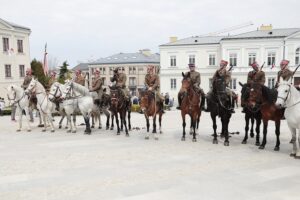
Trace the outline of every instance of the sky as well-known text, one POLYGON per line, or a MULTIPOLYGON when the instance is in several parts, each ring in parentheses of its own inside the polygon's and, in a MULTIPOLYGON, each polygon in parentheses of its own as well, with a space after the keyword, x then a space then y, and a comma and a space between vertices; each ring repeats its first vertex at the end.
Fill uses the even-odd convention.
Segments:
POLYGON ((154 53, 159 53, 159 45, 169 42, 169 36, 176 36, 180 39, 192 36, 201 35, 217 31, 251 21, 254 25, 235 31, 230 34, 254 30, 262 24, 272 24, 274 28, 300 28, 300 14, 299 10, 300 0, 228 0, 224 1, 218 0, 150 0, 146 1, 138 0, 25 0, 0 0, 0 18, 27 27, 31 28, 30 43, 30 56, 42 61, 45 44, 47 41, 49 61, 60 64, 66 60, 72 68, 80 62, 85 62, 112 55, 120 52, 127 53, 137 52, 141 49, 150 49, 154 53))

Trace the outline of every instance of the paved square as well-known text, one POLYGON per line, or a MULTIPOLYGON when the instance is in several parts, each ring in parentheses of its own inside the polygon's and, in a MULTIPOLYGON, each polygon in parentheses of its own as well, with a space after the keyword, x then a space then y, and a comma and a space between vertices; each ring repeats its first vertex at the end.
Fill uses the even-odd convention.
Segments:
MULTIPOLYGON (((300 160, 289 157, 292 146, 289 142, 291 137, 285 121, 282 121, 281 136, 281 149, 278 153, 273 151, 275 144, 274 122, 270 123, 266 150, 259 150, 254 144, 254 139, 250 138, 247 145, 241 145, 244 133, 244 117, 238 109, 231 119, 230 126, 230 131, 240 131, 240 135, 235 135, 230 138, 230 147, 225 147, 220 139, 218 145, 212 145, 212 124, 208 113, 202 113, 198 141, 193 143, 189 135, 185 142, 180 141, 182 133, 180 111, 170 111, 165 114, 163 120, 163 133, 157 142, 153 138, 145 141, 145 121, 143 115, 132 113, 132 127, 141 127, 141 131, 132 130, 128 139, 124 134, 117 136, 115 131, 109 131, 94 129, 91 136, 83 134, 84 126, 79 126, 76 134, 57 129, 55 133, 42 133, 41 128, 37 128, 35 122, 33 132, 16 132, 17 123, 11 122, 9 117, 0 117, 0 200, 19 199, 35 199, 39 200, 70 199, 173 199, 227 199, 234 200, 249 199, 262 200, 299 199, 300 171, 300 160)), ((79 116, 78 124, 83 121, 79 116)), ((58 118, 57 117, 55 123, 57 128, 58 118)))

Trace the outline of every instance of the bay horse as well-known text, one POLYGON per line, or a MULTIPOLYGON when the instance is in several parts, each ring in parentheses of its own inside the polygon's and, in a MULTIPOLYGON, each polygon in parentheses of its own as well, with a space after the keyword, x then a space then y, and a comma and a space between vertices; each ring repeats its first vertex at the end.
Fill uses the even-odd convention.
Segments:
POLYGON ((149 121, 149 117, 153 117, 153 130, 152 132, 154 135, 155 140, 159 140, 158 135, 156 129, 156 116, 159 115, 159 132, 162 133, 161 126, 162 116, 163 114, 161 106, 156 100, 155 92, 147 90, 148 91, 141 91, 140 94, 140 98, 141 100, 140 105, 141 109, 143 112, 146 120, 147 132, 145 139, 149 139, 149 129, 150 125, 149 121))
POLYGON ((207 100, 207 105, 209 108, 210 115, 213 122, 213 128, 214 132, 213 137, 213 144, 218 144, 217 133, 217 129, 216 118, 217 116, 221 118, 222 127, 221 136, 221 137, 225 137, 224 146, 229 146, 229 136, 228 125, 232 114, 231 113, 231 101, 229 96, 227 95, 226 90, 226 84, 224 79, 222 78, 218 78, 214 83, 211 96, 207 100))
MULTIPOLYGON (((254 136, 253 130, 254 120, 256 121, 256 129, 255 127, 256 135, 256 141, 255 145, 258 146, 260 145, 260 127, 262 119, 262 115, 261 113, 260 106, 251 104, 248 100, 249 100, 249 96, 251 87, 251 84, 243 84, 240 82, 238 83, 242 86, 241 95, 241 100, 244 105, 243 104, 245 111, 245 123, 246 121, 245 130, 245 134, 242 144, 247 144, 249 127, 249 121, 251 121, 251 125, 250 136, 252 139, 254 136)), ((257 83, 252 83, 255 84, 259 84, 257 83)))
POLYGON ((201 95, 196 92, 193 87, 192 80, 190 77, 190 73, 189 72, 185 75, 182 71, 183 80, 182 81, 182 85, 180 91, 180 93, 184 95, 183 96, 181 106, 181 114, 183 122, 182 124, 183 128, 183 134, 181 140, 185 142, 185 137, 186 133, 185 131, 186 123, 185 116, 188 114, 191 118, 191 133, 193 134, 193 138, 192 141, 195 142, 197 141, 196 136, 196 131, 197 125, 199 122, 201 114, 201 110, 200 106, 201 102, 201 95))
POLYGON ((275 151, 279 151, 280 149, 280 138, 279 140, 280 132, 280 127, 281 119, 283 118, 284 114, 284 109, 278 108, 275 104, 275 102, 277 98, 277 92, 275 89, 271 89, 265 86, 258 84, 252 84, 250 88, 249 101, 248 99, 249 104, 253 107, 260 107, 261 115, 262 113, 263 127, 263 140, 260 146, 259 145, 259 149, 264 149, 267 141, 266 140, 268 124, 268 121, 271 120, 275 122, 276 146, 275 144, 274 152, 275 151))
MULTIPOLYGON (((129 109, 129 104, 126 102, 125 97, 120 88, 118 88, 114 86, 113 86, 111 87, 110 88, 110 95, 111 101, 110 106, 110 110, 112 113, 112 117, 114 117, 116 118, 117 130, 117 135, 120 135, 120 130, 118 114, 120 115, 121 125, 122 127, 124 124, 126 136, 128 137, 129 135, 127 126, 126 121, 126 114, 129 109)), ((128 112, 128 118, 129 128, 131 127, 130 120, 130 112, 128 112)))
POLYGON ((300 117, 300 94, 298 90, 289 81, 280 80, 280 82, 277 89, 278 91, 278 95, 276 103, 276 105, 282 108, 284 107, 285 109, 284 115, 287 121, 288 126, 292 135, 292 138, 291 143, 293 143, 293 149, 291 154, 289 155, 297 159, 300 159, 300 137, 299 135, 300 125, 299 121, 300 117), (297 139, 297 128, 298 130, 298 142, 297 139))

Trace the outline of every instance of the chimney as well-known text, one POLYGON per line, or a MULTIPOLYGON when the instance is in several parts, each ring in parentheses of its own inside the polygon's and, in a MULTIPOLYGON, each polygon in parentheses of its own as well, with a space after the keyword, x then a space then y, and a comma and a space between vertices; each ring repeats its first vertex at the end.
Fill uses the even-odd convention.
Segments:
POLYGON ((179 39, 175 36, 171 36, 169 39, 169 42, 172 43, 177 41, 179 39))
POLYGON ((151 56, 151 50, 149 49, 143 49, 138 51, 141 52, 139 53, 146 55, 147 56, 151 56))
POLYGON ((263 31, 271 31, 272 29, 272 24, 268 25, 263 25, 263 23, 260 27, 260 30, 263 31))

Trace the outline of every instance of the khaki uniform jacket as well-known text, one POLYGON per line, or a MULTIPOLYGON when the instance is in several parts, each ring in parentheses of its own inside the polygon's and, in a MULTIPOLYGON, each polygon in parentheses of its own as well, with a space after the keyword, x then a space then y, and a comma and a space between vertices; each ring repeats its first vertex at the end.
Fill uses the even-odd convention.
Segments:
POLYGON ((292 77, 293 73, 292 71, 291 71, 287 68, 284 69, 279 71, 277 75, 277 80, 278 84, 280 81, 280 77, 284 78, 282 79, 286 81, 288 80, 292 77))
POLYGON ((265 73, 262 71, 257 71, 253 70, 248 73, 247 84, 258 83, 262 85, 266 84, 265 83, 265 73))
POLYGON ((83 86, 85 86, 85 78, 81 75, 77 76, 76 75, 75 82, 83 86))
POLYGON ((199 88, 199 87, 201 83, 201 77, 199 72, 196 71, 190 72, 185 73, 186 76, 188 73, 190 73, 190 77, 192 81, 194 87, 199 88))
POLYGON ((222 69, 218 69, 215 73, 213 77, 213 78, 212 82, 214 83, 217 79, 223 77, 225 81, 226 85, 227 85, 230 83, 231 79, 231 73, 224 68, 222 69))
POLYGON ((126 84, 127 76, 123 73, 119 73, 115 75, 113 76, 115 77, 111 78, 111 82, 116 82, 116 86, 124 89, 125 87, 126 89, 126 84))
POLYGON ((24 90, 27 89, 32 79, 32 76, 30 75, 26 75, 23 82, 22 86, 21 86, 24 90))
POLYGON ((159 76, 155 74, 152 75, 148 74, 145 77, 145 84, 148 88, 151 87, 154 89, 152 90, 158 91, 160 86, 160 83, 159 76))
POLYGON ((103 87, 103 82, 101 78, 102 77, 97 77, 99 78, 94 79, 92 83, 92 87, 90 91, 93 92, 97 92, 99 97, 101 97, 101 96, 103 92, 102 85, 103 87))

